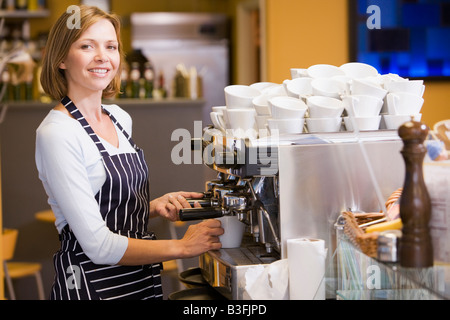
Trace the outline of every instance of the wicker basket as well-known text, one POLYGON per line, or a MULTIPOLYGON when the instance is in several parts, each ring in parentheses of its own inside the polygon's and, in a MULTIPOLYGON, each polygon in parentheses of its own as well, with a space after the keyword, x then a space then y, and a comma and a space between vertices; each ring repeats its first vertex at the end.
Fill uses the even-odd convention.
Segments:
MULTIPOLYGON (((385 214, 381 212, 377 213, 355 213, 348 211, 342 212, 346 222, 344 228, 344 232, 351 242, 365 254, 374 258, 377 256, 377 241, 379 233, 378 232, 366 233, 360 226, 360 225, 373 221, 385 218, 385 214)), ((386 207, 387 211, 393 206, 401 195, 402 188, 400 188, 391 195, 386 202, 386 207)))

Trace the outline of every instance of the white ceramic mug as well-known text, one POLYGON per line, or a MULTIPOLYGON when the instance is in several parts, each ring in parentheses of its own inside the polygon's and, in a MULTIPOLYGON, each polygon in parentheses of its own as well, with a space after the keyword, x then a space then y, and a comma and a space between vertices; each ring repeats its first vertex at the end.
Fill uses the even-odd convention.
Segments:
POLYGON ((290 68, 290 74, 292 79, 304 77, 308 77, 308 73, 306 68, 290 68))
POLYGON ((226 105, 228 109, 238 109, 253 108, 252 102, 253 98, 261 94, 261 91, 255 88, 249 86, 243 85, 231 85, 224 88, 225 97, 226 105))
POLYGON ((287 85, 286 89, 288 96, 296 98, 301 98, 305 99, 307 97, 312 95, 313 94, 313 90, 311 85, 312 79, 313 78, 305 77, 299 77, 301 78, 296 78, 290 81, 287 85))
POLYGON ((339 75, 345 75, 345 74, 344 70, 340 69, 340 68, 333 65, 325 64, 317 64, 309 67, 307 70, 308 75, 313 78, 328 78, 339 75))
POLYGON ((397 130, 402 124, 411 120, 412 117, 414 121, 416 121, 420 122, 422 115, 422 114, 418 113, 420 114, 410 115, 391 115, 389 114, 383 115, 383 118, 386 129, 395 130, 397 130))
POLYGON ((376 116, 374 117, 344 117, 344 121, 347 131, 354 131, 354 125, 356 125, 359 131, 379 130, 381 120, 381 116, 376 116))
POLYGON ((340 67, 345 73, 348 76, 355 79, 361 78, 372 77, 379 75, 377 69, 372 66, 368 64, 357 62, 351 62, 341 65, 340 67))
POLYGON ((223 111, 226 110, 227 107, 225 106, 214 106, 211 108, 213 112, 215 112, 222 113, 223 115, 223 111))
POLYGON ((253 108, 251 109, 227 109, 226 113, 228 118, 228 125, 229 129, 234 130, 238 130, 246 132, 246 131, 255 129, 256 119, 255 121, 256 112, 253 108))
POLYGON ((381 81, 382 86, 386 89, 389 83, 394 82, 405 82, 410 81, 406 78, 404 78, 396 74, 389 73, 387 74, 380 75, 381 81))
POLYGON ((359 79, 354 79, 351 84, 349 92, 353 95, 367 95, 374 96, 379 99, 383 100, 388 92, 388 91, 384 89, 379 85, 378 85, 372 81, 365 80, 359 79))
POLYGON ((229 215, 224 216, 216 219, 221 221, 221 226, 224 230, 224 234, 218 237, 222 245, 222 248, 235 248, 240 247, 245 229, 245 224, 240 221, 237 216, 229 215))
POLYGON ((396 93, 389 93, 386 98, 387 108, 388 114, 399 115, 412 115, 420 113, 422 107, 425 100, 420 96, 414 94, 403 92, 398 92, 396 93))
POLYGON ((271 135, 273 135, 275 130, 280 134, 298 134, 303 132, 303 127, 305 122, 305 118, 295 119, 274 119, 271 118, 267 119, 267 126, 271 135))
POLYGON ((261 94, 260 96, 255 97, 252 101, 252 103, 257 114, 258 115, 270 115, 271 113, 271 109, 269 105, 268 100, 273 97, 273 96, 265 94, 261 94))
POLYGON ((300 99, 295 98, 291 97, 277 96, 279 97, 274 97, 268 100, 269 105, 271 108, 271 112, 272 118, 277 119, 296 119, 303 118, 308 108, 306 104, 300 99))
POLYGON ((423 80, 409 80, 407 81, 392 81, 388 83, 385 84, 385 89, 389 91, 391 93, 397 93, 404 92, 416 95, 422 97, 425 89, 425 85, 423 85, 423 80))
POLYGON ((344 105, 341 100, 329 97, 317 96, 312 96, 307 98, 307 105, 309 109, 309 116, 312 118, 327 118, 340 117, 344 109, 344 105))
POLYGON ((351 95, 343 97, 342 101, 344 102, 344 106, 349 116, 361 117, 365 117, 376 116, 380 114, 381 109, 383 105, 383 100, 377 98, 373 96, 361 95, 351 95))
POLYGON ((341 127, 342 122, 342 118, 340 117, 336 117, 332 118, 306 118, 306 123, 308 131, 308 132, 312 133, 321 132, 339 132, 341 127))
POLYGON ((350 93, 350 89, 351 83, 353 79, 350 77, 346 75, 342 76, 334 76, 331 78, 329 78, 337 81, 340 82, 341 86, 343 89, 344 95, 349 95, 350 93))
POLYGON ((252 84, 251 83, 250 87, 254 88, 260 91, 261 91, 272 86, 274 86, 278 85, 277 83, 269 82, 257 82, 252 84))
POLYGON ((314 79, 311 83, 313 95, 321 96, 330 97, 338 99, 346 92, 346 86, 340 81, 334 78, 328 78, 314 79))
POLYGON ((287 96, 287 93, 284 85, 282 84, 277 84, 279 85, 271 86, 262 90, 262 94, 265 94, 269 96, 287 96))

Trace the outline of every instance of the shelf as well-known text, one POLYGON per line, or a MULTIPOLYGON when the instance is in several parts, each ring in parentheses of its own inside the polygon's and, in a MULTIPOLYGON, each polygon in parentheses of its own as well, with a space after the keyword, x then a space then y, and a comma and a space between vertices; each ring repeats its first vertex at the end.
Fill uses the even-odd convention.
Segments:
POLYGON ((23 19, 36 18, 45 18, 49 16, 49 10, 41 10, 30 11, 26 10, 0 10, 0 18, 23 19))
MULTIPOLYGON (((190 106, 202 107, 205 103, 204 99, 173 98, 168 98, 166 99, 114 99, 112 100, 106 99, 102 102, 107 105, 110 104, 116 104, 122 107, 141 107, 164 106, 180 106, 180 107, 189 105, 190 106)), ((5 105, 12 109, 51 109, 57 104, 56 100, 49 103, 45 103, 32 100, 34 101, 6 101, 0 102, 0 106, 5 105)))

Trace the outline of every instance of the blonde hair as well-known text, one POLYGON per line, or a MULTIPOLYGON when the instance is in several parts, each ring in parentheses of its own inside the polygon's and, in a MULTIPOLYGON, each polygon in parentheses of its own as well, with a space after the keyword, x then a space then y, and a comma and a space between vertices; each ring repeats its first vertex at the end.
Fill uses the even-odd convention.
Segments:
POLYGON ((64 71, 60 66, 67 56, 71 45, 80 38, 84 31, 94 24, 102 19, 106 19, 111 22, 116 32, 117 38, 119 44, 118 48, 120 56, 120 64, 116 76, 111 82, 103 91, 103 98, 110 98, 117 94, 120 90, 120 80, 122 64, 124 56, 120 35, 121 24, 120 19, 117 15, 107 13, 97 7, 81 5, 79 13, 80 15, 79 28, 69 28, 68 21, 73 18, 73 14, 66 12, 62 14, 53 26, 49 34, 45 50, 44 51, 42 63, 42 71, 40 79, 43 90, 54 99, 61 100, 68 92, 68 85, 64 71))

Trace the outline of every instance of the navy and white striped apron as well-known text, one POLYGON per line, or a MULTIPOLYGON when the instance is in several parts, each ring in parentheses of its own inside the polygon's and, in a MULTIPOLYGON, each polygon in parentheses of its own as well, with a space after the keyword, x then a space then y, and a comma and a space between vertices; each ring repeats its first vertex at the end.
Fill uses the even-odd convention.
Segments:
MULTIPOLYGON (((61 300, 70 300, 143 299, 162 299, 162 291, 160 274, 162 263, 138 266, 102 265, 95 264, 87 257, 69 226, 67 224, 60 234, 61 248, 54 256, 54 264, 56 273, 50 299, 61 300)), ((61 101, 66 108, 80 123, 92 139, 100 151, 107 176, 105 183, 95 197, 98 202, 101 214, 108 228, 114 232, 132 238, 155 240, 155 234, 147 232, 147 227, 149 215, 149 199, 148 168, 144 159, 143 151, 137 147, 131 138, 108 110, 103 109, 135 149, 137 153, 126 153, 110 156, 99 139, 81 113, 69 98, 65 97, 61 101)))

